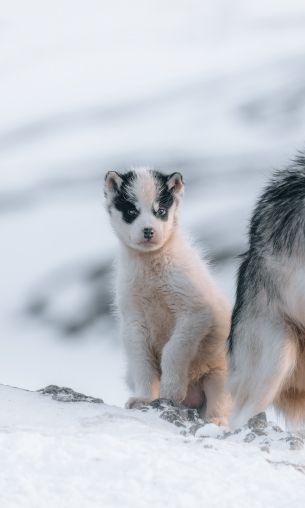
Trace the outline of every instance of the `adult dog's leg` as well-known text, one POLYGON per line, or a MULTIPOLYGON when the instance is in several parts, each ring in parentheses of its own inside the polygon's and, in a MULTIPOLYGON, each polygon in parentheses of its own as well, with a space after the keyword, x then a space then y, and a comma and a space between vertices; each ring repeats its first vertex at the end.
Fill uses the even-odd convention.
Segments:
POLYGON ((229 375, 228 382, 233 400, 233 409, 230 420, 231 426, 236 428, 247 422, 249 418, 266 409, 274 400, 279 393, 283 384, 291 374, 296 364, 297 352, 297 347, 293 337, 286 325, 280 318, 272 320, 271 311, 260 315, 256 318, 246 318, 238 322, 231 332, 231 344, 233 344, 229 352, 229 375))

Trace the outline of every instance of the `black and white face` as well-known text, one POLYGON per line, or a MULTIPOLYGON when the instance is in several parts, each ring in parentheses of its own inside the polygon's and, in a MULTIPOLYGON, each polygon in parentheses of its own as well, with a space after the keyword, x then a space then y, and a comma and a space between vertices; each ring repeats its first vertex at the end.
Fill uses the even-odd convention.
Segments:
POLYGON ((124 244, 133 249, 144 252, 157 250, 163 246, 170 236, 176 223, 179 204, 183 189, 183 181, 181 173, 174 173, 170 175, 165 175, 157 171, 146 169, 140 169, 123 173, 111 171, 107 173, 105 181, 105 196, 112 225, 118 237, 124 244))

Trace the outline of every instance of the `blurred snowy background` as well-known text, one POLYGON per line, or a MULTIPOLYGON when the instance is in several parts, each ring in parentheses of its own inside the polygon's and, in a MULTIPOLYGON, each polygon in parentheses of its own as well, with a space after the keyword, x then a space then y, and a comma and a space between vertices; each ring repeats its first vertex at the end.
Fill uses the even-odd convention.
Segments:
POLYGON ((185 226, 209 254, 221 286, 233 302, 237 254, 245 249, 247 224, 254 201, 272 169, 283 165, 305 142, 305 2, 301 0, 128 0, 44 0, 11 0, 1 4, 0 15, 0 382, 32 389, 51 384, 65 385, 89 394, 102 397, 107 403, 122 404, 127 396, 123 378, 123 356, 109 308, 112 276, 111 265, 118 247, 103 207, 103 176, 105 171, 137 164, 150 164, 166 171, 182 170, 187 184, 182 219, 185 226))

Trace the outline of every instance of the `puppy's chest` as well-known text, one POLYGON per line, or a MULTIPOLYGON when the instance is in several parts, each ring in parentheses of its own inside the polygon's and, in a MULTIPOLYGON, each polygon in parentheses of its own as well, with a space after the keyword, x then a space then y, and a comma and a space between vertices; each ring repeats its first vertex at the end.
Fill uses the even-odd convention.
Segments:
POLYGON ((158 345, 162 346, 169 338, 173 330, 175 318, 173 312, 170 308, 166 299, 161 291, 148 291, 142 290, 142 292, 138 302, 138 307, 149 331, 149 337, 153 345, 158 345))
POLYGON ((170 282, 170 278, 167 273, 142 268, 129 272, 125 279, 125 295, 122 304, 128 300, 137 313, 139 312, 149 331, 150 339, 153 344, 164 344, 169 338, 172 332, 175 321, 174 305, 175 301, 175 294, 170 282))

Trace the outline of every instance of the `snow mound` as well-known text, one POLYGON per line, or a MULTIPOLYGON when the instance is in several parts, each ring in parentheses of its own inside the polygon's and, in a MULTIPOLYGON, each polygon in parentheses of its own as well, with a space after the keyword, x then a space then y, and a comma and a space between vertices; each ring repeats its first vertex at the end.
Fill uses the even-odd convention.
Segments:
POLYGON ((223 508, 230 506, 248 508, 264 506, 280 508, 290 506, 303 508, 305 492, 305 453, 303 449, 293 449, 285 439, 298 437, 283 431, 267 421, 264 415, 259 415, 238 432, 231 435, 224 429, 202 422, 196 412, 175 405, 169 401, 160 400, 140 409, 128 410, 110 406, 92 397, 87 397, 70 389, 51 386, 37 393, 0 385, 0 506, 7 508, 47 508, 57 506, 61 508, 138 508, 151 507, 184 508, 188 506, 201 506, 223 508), (261 440, 269 440, 271 446, 263 447, 261 440), (253 433, 254 439, 247 437, 253 433))
POLYGON ((270 448, 286 450, 299 450, 304 448, 304 440, 302 436, 294 433, 285 431, 273 422, 267 421, 266 413, 261 413, 250 419, 247 424, 233 432, 228 432, 226 428, 209 423, 203 421, 196 410, 186 408, 182 406, 178 406, 172 401, 162 399, 154 401, 147 406, 143 406, 139 409, 144 412, 157 411, 160 417, 182 429, 180 432, 183 436, 192 435, 196 438, 204 439, 211 438, 223 440, 227 440, 234 443, 251 443, 257 446, 263 451, 269 452, 270 448))

